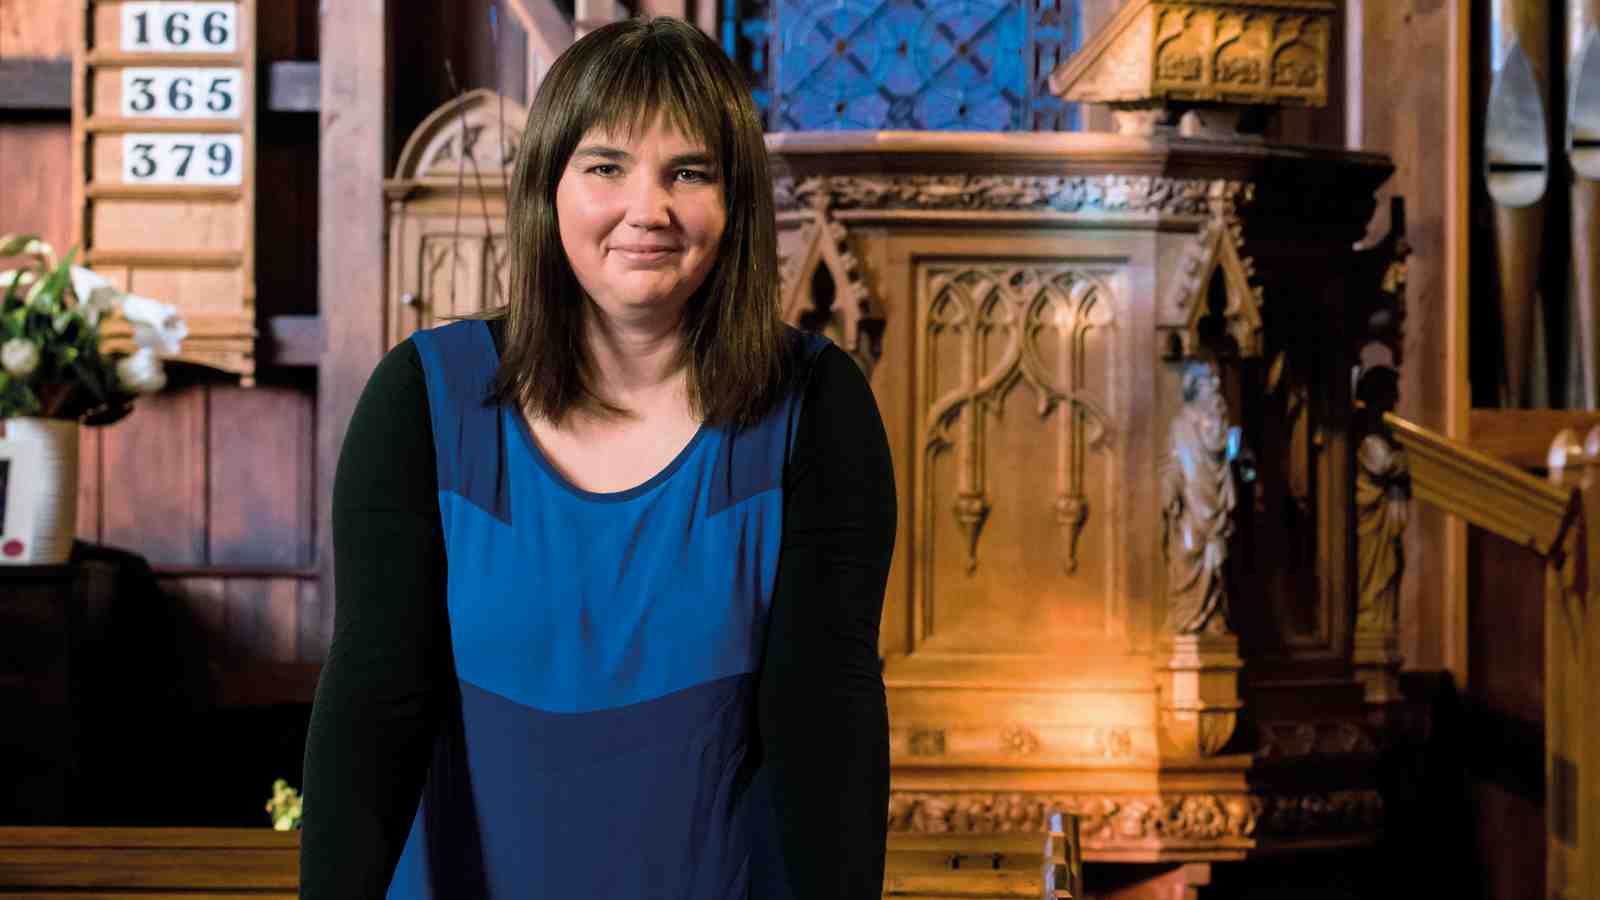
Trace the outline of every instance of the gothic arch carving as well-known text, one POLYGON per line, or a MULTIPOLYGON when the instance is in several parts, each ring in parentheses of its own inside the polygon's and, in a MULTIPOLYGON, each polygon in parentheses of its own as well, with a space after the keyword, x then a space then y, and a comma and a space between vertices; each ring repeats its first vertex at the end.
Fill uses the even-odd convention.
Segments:
POLYGON ((847 228, 832 218, 825 202, 818 202, 805 214, 799 225, 780 239, 780 295, 784 321, 824 334, 851 355, 869 377, 880 355, 884 320, 876 314, 870 289, 862 278, 861 263, 849 245, 847 228), (819 297, 812 287, 819 270, 825 273, 835 287, 831 298, 819 297))
POLYGON ((1195 356, 1204 348, 1201 334, 1202 320, 1215 313, 1222 315, 1225 334, 1232 339, 1234 351, 1241 357, 1258 357, 1261 353, 1263 289, 1250 283, 1254 273, 1254 262, 1242 253, 1241 227, 1224 203, 1224 208, 1216 210, 1190 241, 1177 264, 1169 294, 1163 305, 1160 326, 1171 355, 1181 357, 1195 356), (1211 309, 1211 288, 1214 277, 1222 279, 1224 303, 1221 310, 1211 309))

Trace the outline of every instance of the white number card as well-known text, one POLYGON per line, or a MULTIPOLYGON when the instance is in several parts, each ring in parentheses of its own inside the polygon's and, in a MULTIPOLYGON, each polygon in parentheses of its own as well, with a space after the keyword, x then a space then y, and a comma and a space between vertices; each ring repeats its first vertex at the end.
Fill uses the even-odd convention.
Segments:
POLYGON ((121 49, 126 52, 213 53, 231 53, 237 50, 237 4, 230 2, 129 2, 122 5, 121 49))
POLYGON ((121 114, 126 117, 194 118, 236 119, 240 117, 241 74, 239 69, 175 68, 128 68, 122 70, 122 93, 121 114))
POLYGON ((237 135, 172 134, 126 134, 123 140, 123 179, 126 184, 239 185, 242 181, 242 138, 237 135))

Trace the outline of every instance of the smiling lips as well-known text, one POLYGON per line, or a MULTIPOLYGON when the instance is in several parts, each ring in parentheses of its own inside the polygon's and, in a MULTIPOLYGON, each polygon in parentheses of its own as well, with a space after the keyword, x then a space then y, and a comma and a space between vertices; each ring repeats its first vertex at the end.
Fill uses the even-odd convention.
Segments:
POLYGON ((679 253, 681 248, 675 245, 617 245, 612 247, 612 251, 621 256, 624 261, 646 263, 662 261, 679 253))

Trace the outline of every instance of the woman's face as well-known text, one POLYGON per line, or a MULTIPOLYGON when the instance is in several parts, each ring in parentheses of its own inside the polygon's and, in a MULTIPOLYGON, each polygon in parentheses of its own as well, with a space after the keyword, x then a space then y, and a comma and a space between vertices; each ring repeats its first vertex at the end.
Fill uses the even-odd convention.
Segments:
POLYGON ((715 263, 726 221, 722 176, 715 159, 699 142, 688 139, 660 115, 648 128, 637 129, 634 138, 593 130, 581 139, 557 185, 556 202, 559 231, 565 253, 581 286, 606 316, 624 323, 677 318, 689 297, 700 287, 715 263))

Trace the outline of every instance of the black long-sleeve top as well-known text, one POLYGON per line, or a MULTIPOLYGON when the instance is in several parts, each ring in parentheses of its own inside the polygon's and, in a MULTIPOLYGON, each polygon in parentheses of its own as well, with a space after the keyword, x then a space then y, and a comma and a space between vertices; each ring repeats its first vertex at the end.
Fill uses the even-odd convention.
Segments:
MULTIPOLYGON (((814 361, 784 472, 781 549, 755 686, 754 780, 770 789, 775 821, 756 825, 751 867, 779 867, 798 900, 875 900, 881 895, 888 786, 887 714, 876 644, 896 520, 893 474, 884 430, 868 384, 853 360, 830 345, 814 361)), ((415 340, 408 340, 389 353, 373 373, 349 425, 334 482, 334 530, 337 612, 332 647, 317 692, 306 750, 301 896, 313 900, 352 900, 384 896, 411 830, 431 767, 438 767, 460 706, 446 605, 447 560, 427 381, 415 340)), ((529 816, 562 816, 565 810, 528 810, 529 816)), ((489 328, 499 345, 500 322, 489 328)))

